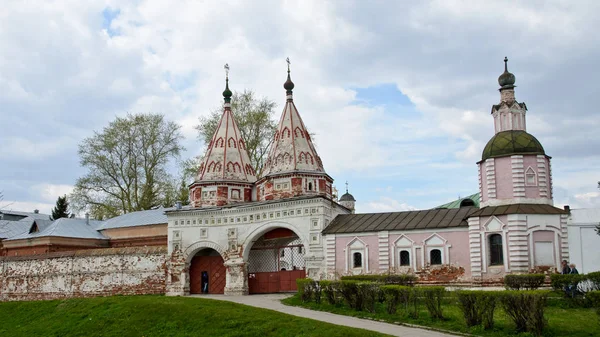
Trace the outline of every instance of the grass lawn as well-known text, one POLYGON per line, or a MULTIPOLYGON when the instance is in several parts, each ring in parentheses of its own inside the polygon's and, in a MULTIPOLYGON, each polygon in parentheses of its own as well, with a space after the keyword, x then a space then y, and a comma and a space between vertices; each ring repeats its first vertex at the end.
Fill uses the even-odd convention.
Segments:
MULTIPOLYGON (((401 308, 395 315, 388 314, 384 304, 377 303, 375 313, 352 310, 344 304, 335 306, 328 304, 324 297, 321 305, 313 302, 302 303, 297 295, 283 300, 284 304, 340 314, 364 318, 373 318, 390 322, 398 322, 405 323, 482 336, 530 336, 529 332, 516 335, 514 324, 498 306, 495 312, 495 326, 493 330, 485 330, 481 327, 467 328, 462 313, 458 307, 455 298, 451 297, 446 299, 443 308, 444 320, 431 319, 428 312, 423 304, 420 305, 419 318, 415 319, 407 316, 401 308)), ((548 320, 548 327, 544 332, 544 336, 574 336, 578 337, 589 336, 600 336, 600 320, 594 309, 584 308, 568 308, 563 299, 551 298, 548 302, 549 306, 545 310, 545 316, 548 320)))
POLYGON ((380 334, 364 330, 349 328, 283 314, 278 312, 246 306, 229 302, 204 299, 157 296, 117 296, 113 297, 27 302, 8 302, 0 303, 0 336, 117 336, 121 337, 138 336, 342 336, 385 336, 380 334))

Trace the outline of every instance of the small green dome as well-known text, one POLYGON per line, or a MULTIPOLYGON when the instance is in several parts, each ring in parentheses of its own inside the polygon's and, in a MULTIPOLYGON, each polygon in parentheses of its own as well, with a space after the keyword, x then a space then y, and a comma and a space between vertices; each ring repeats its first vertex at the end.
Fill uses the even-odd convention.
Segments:
POLYGON ((541 144, 533 135, 521 130, 510 130, 497 133, 494 137, 492 137, 485 147, 482 154, 482 161, 489 158, 525 154, 538 154, 545 155, 545 152, 541 144))

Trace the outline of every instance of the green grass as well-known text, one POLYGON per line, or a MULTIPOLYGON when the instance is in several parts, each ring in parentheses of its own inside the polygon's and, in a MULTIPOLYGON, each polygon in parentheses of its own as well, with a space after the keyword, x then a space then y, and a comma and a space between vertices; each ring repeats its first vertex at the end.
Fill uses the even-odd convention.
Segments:
POLYGON ((121 337, 138 336, 343 336, 385 336, 369 331, 343 327, 263 309, 246 306, 229 302, 195 298, 190 298, 155 296, 118 296, 113 297, 27 302, 8 302, 0 303, 0 336, 117 336, 121 337))
MULTIPOLYGON (((400 323, 413 324, 448 331, 471 334, 479 336, 531 336, 527 333, 516 334, 514 325, 508 316, 497 306, 495 313, 495 326, 493 330, 485 330, 481 327, 467 328, 462 313, 456 303, 456 299, 452 297, 446 298, 443 307, 444 320, 431 319, 424 305, 420 304, 419 317, 415 319, 410 317, 400 308, 396 314, 391 315, 386 312, 385 304, 377 303, 375 313, 353 310, 344 304, 334 306, 327 303, 324 298, 320 305, 313 302, 304 303, 296 296, 282 300, 284 304, 356 317, 376 319, 394 323, 400 323)), ((593 308, 570 308, 565 302, 555 298, 549 300, 549 305, 545 310, 545 316, 548 320, 548 326, 544 332, 544 336, 551 336, 555 337, 570 336, 582 337, 586 336, 600 336, 600 321, 593 308)))

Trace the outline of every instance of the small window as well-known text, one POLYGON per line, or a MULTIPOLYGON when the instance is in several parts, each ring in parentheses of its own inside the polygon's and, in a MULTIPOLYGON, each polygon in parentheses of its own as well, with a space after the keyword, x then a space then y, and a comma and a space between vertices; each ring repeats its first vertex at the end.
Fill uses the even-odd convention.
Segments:
POLYGON ((530 168, 532 167, 528 168, 525 174, 526 181, 526 185, 529 186, 536 186, 536 175, 532 168, 530 168))
POLYGON ((502 238, 500 234, 493 234, 489 236, 490 254, 490 265, 503 265, 503 255, 502 238))
POLYGON ((236 189, 232 189, 231 192, 231 198, 234 199, 240 199, 240 190, 236 189))
POLYGON ((298 249, 298 253, 300 253, 301 254, 303 250, 303 246, 299 246, 298 249))
POLYGON ((309 182, 308 185, 308 190, 311 191, 313 190, 313 186, 311 182, 309 182))
POLYGON ((410 266, 410 254, 408 251, 404 250, 400 252, 400 266, 410 266))
POLYGON ((441 265, 442 263, 442 255, 440 250, 438 249, 432 249, 430 252, 430 264, 433 265, 441 265))
POLYGON ((354 252, 356 253, 353 253, 353 268, 362 268, 362 253, 358 252, 354 252))

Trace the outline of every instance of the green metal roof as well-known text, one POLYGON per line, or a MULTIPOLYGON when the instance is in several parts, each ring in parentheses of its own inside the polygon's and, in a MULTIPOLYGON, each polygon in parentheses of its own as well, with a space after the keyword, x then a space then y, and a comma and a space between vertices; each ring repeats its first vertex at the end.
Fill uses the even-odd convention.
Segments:
POLYGON ((469 199, 473 201, 475 207, 480 207, 480 193, 477 193, 458 199, 442 205, 435 207, 435 209, 440 208, 451 209, 460 208, 461 203, 465 200, 469 199))
POLYGON ((545 152, 540 142, 533 135, 521 130, 509 130, 497 133, 494 137, 492 137, 485 147, 482 154, 482 161, 489 158, 506 156, 524 154, 540 154, 545 155, 545 152))

